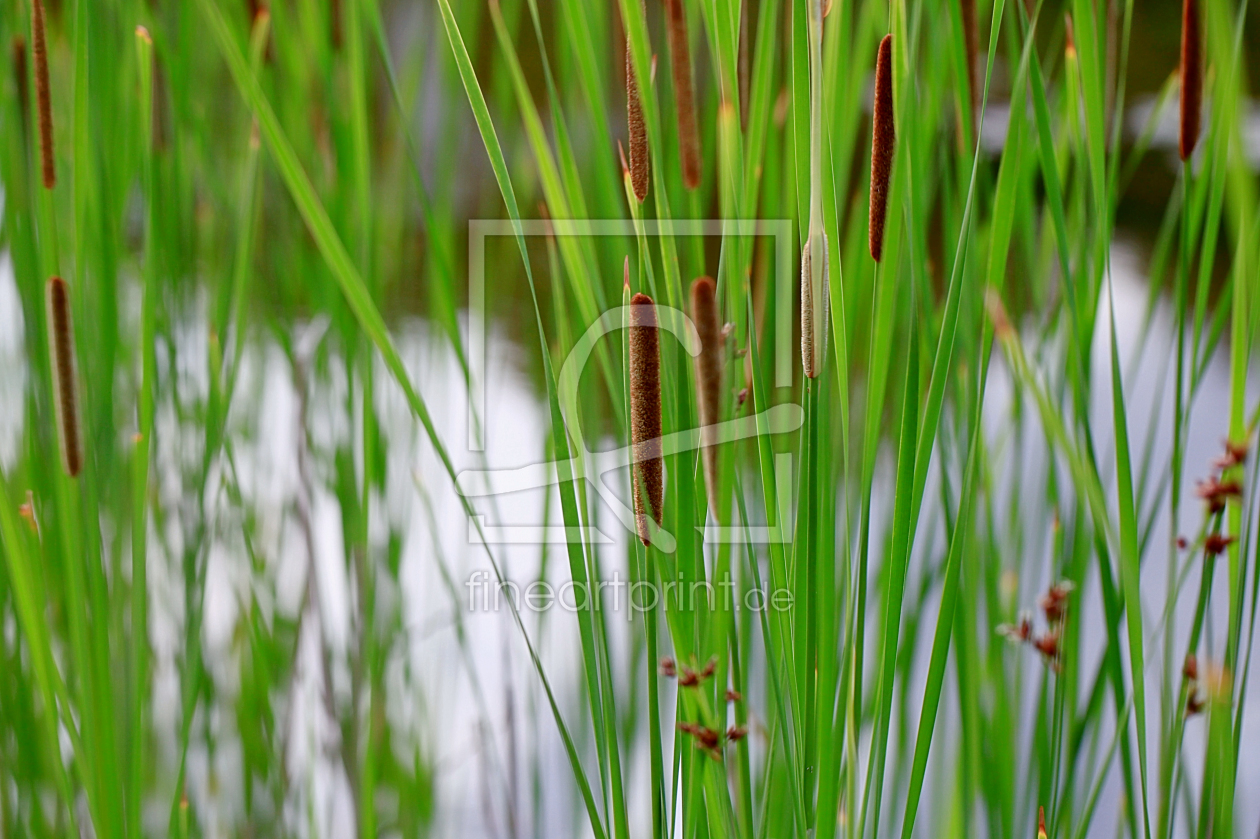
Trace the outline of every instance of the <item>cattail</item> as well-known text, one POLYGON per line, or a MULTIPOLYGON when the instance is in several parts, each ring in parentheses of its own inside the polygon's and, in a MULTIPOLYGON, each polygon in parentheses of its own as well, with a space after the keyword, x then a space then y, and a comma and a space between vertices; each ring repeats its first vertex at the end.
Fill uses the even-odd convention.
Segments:
POLYGON ((638 292, 632 297, 629 329, 630 407, 634 509, 638 534, 645 546, 650 544, 650 534, 645 501, 649 505, 652 519, 660 526, 663 510, 663 473, 659 335, 656 308, 650 296, 638 292))
POLYGON ((81 470, 82 461, 77 410, 77 392, 74 347, 69 299, 66 283, 57 275, 48 280, 46 292, 50 347, 56 381, 54 392, 61 450, 66 471, 70 477, 76 477, 81 470))
POLYGON ((17 88, 19 108, 19 113, 24 133, 29 117, 28 87, 29 81, 26 54, 26 39, 21 35, 14 35, 11 44, 13 77, 17 88))
MULTIPOLYGON (((699 141, 696 119, 690 54, 685 12, 681 0, 667 0, 666 9, 668 40, 677 117, 682 175, 685 188, 694 189, 699 187, 701 176, 699 141)), ((643 194, 646 195, 646 180, 643 194)), ((639 190, 636 181, 636 195, 639 190)))
POLYGON ((821 233, 821 251, 814 246, 814 235, 809 236, 802 254, 801 283, 802 306, 801 337, 802 360, 806 378, 815 378, 821 370, 826 347, 829 312, 829 248, 826 233, 821 233), (815 256, 821 260, 817 285, 814 276, 813 265, 815 256), (820 316, 816 316, 816 302, 820 316))
POLYGON ((1202 68, 1200 20, 1197 0, 1183 0, 1180 76, 1180 125, 1179 146, 1180 158, 1184 161, 1190 157, 1195 147, 1200 129, 1203 79, 1202 68))
POLYGON ((875 79, 869 215, 869 248, 874 261, 879 262, 882 257, 889 188, 895 140, 894 109, 892 79, 892 35, 884 35, 879 47, 875 79))
POLYGON ((330 0, 330 5, 329 10, 330 14, 331 44, 334 51, 340 51, 343 43, 342 20, 342 5, 341 0, 330 0))
POLYGON ((976 76, 976 64, 978 52, 977 20, 976 15, 975 0, 961 0, 962 25, 963 29, 966 58, 966 74, 970 106, 973 110, 977 107, 980 97, 976 76))
POLYGON ((38 116, 43 185, 48 189, 52 189, 56 182, 53 148, 53 134, 44 15, 42 0, 32 0, 32 48, 35 66, 38 116))
POLYGON ((640 202, 646 199, 649 186, 650 166, 647 135, 643 115, 637 79, 634 71, 630 45, 627 38, 626 49, 626 69, 627 111, 629 142, 629 166, 634 193, 640 202))
POLYGON ((701 351, 695 358, 695 368, 702 449, 701 455, 710 508, 717 516, 717 502, 719 490, 718 473, 717 424, 720 420, 720 402, 722 390, 722 336, 715 281, 706 275, 694 280, 691 289, 692 317, 700 337, 701 351))

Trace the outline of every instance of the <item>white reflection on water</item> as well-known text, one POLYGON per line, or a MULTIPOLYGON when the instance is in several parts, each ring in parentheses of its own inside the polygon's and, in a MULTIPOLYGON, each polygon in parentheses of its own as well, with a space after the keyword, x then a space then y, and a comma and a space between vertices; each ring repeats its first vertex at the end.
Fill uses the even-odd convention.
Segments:
MULTIPOLYGON (((195 420, 181 420, 168 400, 159 414, 156 492, 168 514, 165 532, 151 531, 150 590, 155 661, 153 714, 160 790, 146 810, 150 828, 162 832, 179 754, 179 661, 184 617, 181 553, 194 534, 184 528, 205 513, 205 615, 200 638, 217 700, 197 711, 188 761, 188 789, 208 836, 231 836, 243 815, 246 777, 234 713, 240 685, 241 611, 254 598, 268 621, 304 613, 293 682, 272 695, 290 781, 282 818, 301 835, 342 836, 353 833, 352 791, 341 761, 341 732, 326 708, 345 708, 354 690, 348 655, 359 634, 354 579, 345 560, 331 454, 359 425, 342 360, 318 319, 292 333, 306 375, 296 376, 287 357, 269 336, 248 344, 231 419, 234 461, 217 458, 205 501, 190 490, 184 476, 201 460, 202 431, 195 420), (306 388, 308 448, 299 461, 301 406, 297 380, 306 388), (222 486, 233 468, 241 503, 231 501, 222 486), (249 568, 245 535, 261 567, 249 568), (309 517, 313 559, 301 521, 309 517)), ((403 540, 398 583, 377 569, 377 613, 400 612, 405 640, 387 667, 387 714, 396 735, 391 748, 407 763, 414 749, 434 768, 436 835, 509 835, 511 821, 518 835, 586 833, 563 748, 517 630, 506 613, 468 612, 463 580, 490 567, 483 550, 471 546, 465 515, 436 454, 384 369, 376 365, 376 407, 389 457, 385 492, 375 494, 369 531, 372 554, 382 558, 392 531, 403 540)), ((485 456, 466 453, 466 395, 458 364, 442 336, 411 319, 394 331, 395 340, 458 470, 522 466, 542 459, 547 428, 536 390, 516 365, 534 350, 491 336, 485 456)), ((1133 249, 1120 245, 1114 251, 1116 315, 1136 451, 1156 416, 1154 463, 1167 462, 1170 425, 1171 313, 1159 306, 1140 365, 1127 365, 1138 347, 1147 293, 1133 249)), ((571 730, 595 775, 575 616, 554 608, 544 618, 523 614, 571 730)), ((0 460, 11 466, 21 443, 26 376, 22 322, 8 254, 0 257, 0 460)), ((1012 494, 1041 491, 1046 465, 1043 437, 1029 408, 1021 450, 1013 450, 1008 428, 1011 383, 1003 363, 995 360, 986 410, 1000 480, 1012 494), (1025 486, 1009 486, 1015 460, 1021 463, 1025 486)), ((1220 352, 1209 364, 1190 427, 1186 457, 1187 486, 1204 474, 1225 433, 1229 362, 1220 352)), ((1160 638, 1156 631, 1164 598, 1166 512, 1161 512, 1143 575, 1152 767, 1157 753, 1160 638)), ((186 400, 206 393, 204 311, 196 310, 181 322, 175 383, 186 400)), ((548 491, 554 521, 559 502, 553 487, 473 500, 476 510, 496 524, 541 524, 548 491)), ((1027 603, 1049 582, 1049 530, 1041 503, 1021 511, 1028 536, 1025 569, 1017 597, 1027 603)), ((1113 461, 1106 340, 1095 340, 1094 420, 1101 463, 1113 461)), ((636 747, 625 766, 633 830, 648 829, 646 750, 636 747)), ((1260 815, 1260 802, 1245 792, 1260 787, 1260 761, 1245 748, 1238 776, 1240 833, 1248 834, 1260 815)), ((947 691, 927 789, 943 782, 940 759, 957 745, 955 698, 947 691)), ((538 574, 539 548, 529 546, 494 546, 508 576, 524 584, 538 574)), ((1194 785, 1199 783, 1205 734, 1198 720, 1187 727, 1184 764, 1194 785)), ((910 700, 913 715, 925 675, 927 634, 935 614, 934 595, 927 600, 910 700)), ((919 576, 941 526, 926 511, 912 574, 919 576)), ((1121 785, 1113 772, 1094 827, 1112 829, 1121 785)), ((597 507, 617 543, 602 552, 605 574, 621 565, 626 535, 597 507)), ((629 672, 626 622, 612 622, 615 673, 629 672)), ((1190 622, 1197 579, 1193 576, 1176 609, 1180 638, 1190 622)), ((557 585, 569 577, 566 557, 552 546, 547 577, 557 585)), ((1102 654, 1103 633, 1086 633, 1083 654, 1092 663, 1102 654)), ((1185 504, 1180 532, 1195 533, 1200 512, 1193 499, 1185 504)), ((1260 722, 1254 711, 1244 718, 1243 742, 1260 742, 1260 722)), ((1085 587, 1082 606, 1092 615, 1102 614, 1096 585, 1085 587)), ((1027 704, 1022 749, 1028 749, 1033 705, 1027 704)), ((1248 685, 1248 708, 1260 708, 1260 687, 1248 685)), ((1027 661, 1024 684, 1038 675, 1039 663, 1027 661)), ((1223 575, 1212 602, 1224 603, 1223 575)))

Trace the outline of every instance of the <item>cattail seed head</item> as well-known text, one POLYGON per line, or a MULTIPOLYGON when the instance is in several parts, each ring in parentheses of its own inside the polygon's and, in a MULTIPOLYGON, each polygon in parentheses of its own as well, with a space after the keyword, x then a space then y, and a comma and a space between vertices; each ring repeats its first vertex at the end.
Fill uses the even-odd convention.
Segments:
POLYGON ((976 67, 978 52, 978 42, 975 0, 961 0, 962 24, 966 57, 966 75, 968 86, 968 100, 973 111, 979 103, 980 95, 976 75, 976 67))
POLYGON ((625 54, 626 62, 627 118, 629 141, 629 166, 633 190, 640 203, 646 199, 650 180, 650 166, 647 135, 637 79, 634 69, 630 45, 627 38, 625 54))
POLYGON ((343 43, 342 16, 342 5, 341 0, 330 0, 329 10, 330 18, 330 30, 331 44, 334 51, 340 51, 343 43))
POLYGON ((29 110, 28 72, 26 54, 26 39, 21 35, 16 35, 12 38, 11 47, 12 69, 18 97, 20 119, 25 133, 29 110))
POLYGON ((711 277, 703 276, 694 281, 691 288, 692 317, 700 339, 701 350, 694 360, 695 368, 702 449, 701 456, 710 508, 716 517, 719 488, 718 474, 717 425, 720 421, 720 404, 722 389, 722 353, 723 337, 716 295, 716 283, 711 277))
POLYGON ((1193 152, 1200 131, 1203 83, 1201 44, 1202 35, 1199 9, 1197 0, 1183 0, 1182 28, 1180 62, 1180 116, 1179 153, 1182 160, 1187 160, 1193 152))
POLYGON ((663 512, 663 475, 659 329, 656 308, 650 296, 638 292, 632 299, 629 323, 630 413, 632 453, 632 484, 637 532, 644 545, 650 545, 650 530, 647 518, 649 513, 657 525, 661 525, 663 512))
POLYGON ((648 142, 639 93, 629 49, 627 47, 626 60, 626 75, 629 143, 629 168, 633 190, 640 203, 646 199, 649 186, 649 172, 648 142))
POLYGON ((823 233, 816 238, 813 234, 808 239, 802 253, 801 284, 802 310, 801 333, 802 360, 806 378, 816 378, 822 368, 826 349, 829 314, 829 249, 827 236, 823 233), (813 268, 816 259, 820 263, 816 280, 813 268), (814 244, 821 239, 821 249, 814 244))
POLYGON ((668 39, 671 60, 672 80, 676 107, 683 185, 690 190, 699 187, 701 176, 700 151, 695 109, 691 62, 685 11, 681 0, 666 0, 666 12, 668 39))
POLYGON ((892 35, 884 35, 879 47, 875 79, 869 217, 869 248, 874 261, 879 262, 882 258, 889 189, 895 140, 892 70, 892 35))
POLYGON ((46 299, 50 346, 55 380, 54 392, 60 444, 65 470, 70 477, 76 477, 82 468, 82 457, 77 408, 77 384, 72 321, 67 286, 59 276, 53 276, 47 282, 46 299))
POLYGON ((39 132, 43 183, 46 189, 52 189, 56 182, 53 145, 53 134, 44 12, 42 0, 32 0, 32 49, 35 66, 39 132))

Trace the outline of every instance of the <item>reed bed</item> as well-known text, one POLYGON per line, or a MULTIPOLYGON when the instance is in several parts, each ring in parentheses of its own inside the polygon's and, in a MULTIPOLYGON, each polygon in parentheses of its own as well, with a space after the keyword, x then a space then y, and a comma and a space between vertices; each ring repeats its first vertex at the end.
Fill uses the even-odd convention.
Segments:
POLYGON ((1260 185, 1252 153, 1256 4, 1223 0, 1147 3, 892 0, 888 3, 764 0, 184 2, 23 0, 0 5, 0 40, 13 50, 0 98, 0 836, 257 837, 581 836, 596 839, 861 839, 922 836, 1206 839, 1257 834, 1255 633, 1260 573, 1257 352, 1260 185))

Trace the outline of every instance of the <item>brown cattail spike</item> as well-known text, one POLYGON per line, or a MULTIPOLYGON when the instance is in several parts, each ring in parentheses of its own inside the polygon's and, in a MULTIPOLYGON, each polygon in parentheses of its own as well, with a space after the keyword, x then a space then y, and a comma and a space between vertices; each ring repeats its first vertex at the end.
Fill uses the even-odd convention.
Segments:
POLYGON ((330 0, 329 10, 330 18, 330 28, 331 44, 334 51, 340 51, 343 43, 342 17, 343 13, 341 0, 330 0))
POLYGON ((28 72, 26 54, 26 39, 21 35, 15 35, 11 41, 12 67, 14 79, 17 90, 19 109, 19 114, 24 133, 27 125, 29 111, 28 72))
POLYGON ((716 294, 716 283, 711 277, 703 276, 694 281, 691 288, 692 317, 700 339, 700 352, 694 359, 702 449, 701 454, 710 509, 717 517, 719 492, 718 471, 717 425, 720 421, 720 404, 722 389, 722 332, 716 294))
POLYGON ((50 347, 55 377, 55 401, 60 443, 65 468, 68 475, 75 478, 82 468, 82 453, 80 441, 77 408, 77 390, 73 334, 67 284, 57 275, 48 280, 46 292, 50 347))
POLYGON ((966 58, 966 76, 968 87, 968 101, 973 113, 979 102, 980 96, 976 76, 976 67, 978 51, 977 20, 976 15, 975 0, 961 0, 961 12, 966 58))
POLYGON ((1180 77, 1180 120, 1179 151, 1181 160, 1187 160, 1193 152, 1200 130, 1203 81, 1201 42, 1200 14, 1197 0, 1183 0, 1180 77))
POLYGON ((895 136, 892 67, 892 35, 884 36, 879 46, 875 80, 869 216, 869 248, 874 261, 879 262, 882 258, 889 189, 895 143, 895 136))
POLYGON ((822 368, 826 347, 829 316, 829 268, 829 248, 827 236, 823 233, 816 238, 812 234, 807 241, 802 253, 801 284, 802 305, 801 340, 804 374, 809 378, 817 378, 822 368), (821 240, 821 249, 814 243, 821 240), (816 263, 819 270, 813 269, 816 263))
POLYGON ((700 149, 695 110, 693 82, 685 9, 681 0, 666 0, 666 10, 668 41, 671 59, 672 80, 676 107, 683 185, 690 190, 699 187, 701 177, 700 149))
POLYGON ((35 66, 39 132, 43 183, 46 189, 52 189, 56 183, 53 146, 53 133, 44 14, 42 0, 32 0, 32 48, 35 66))
POLYGON ((629 328, 630 406, 633 480, 632 484, 637 532, 644 545, 649 545, 651 540, 648 511, 658 527, 662 522, 663 506, 663 476, 659 330, 656 308, 650 296, 640 293, 632 297, 629 328))
POLYGON ((627 116, 629 140, 629 166, 633 190, 637 199, 641 202, 647 198, 650 178, 650 166, 647 135, 636 75, 634 71, 630 45, 627 39, 626 49, 627 116))

